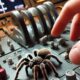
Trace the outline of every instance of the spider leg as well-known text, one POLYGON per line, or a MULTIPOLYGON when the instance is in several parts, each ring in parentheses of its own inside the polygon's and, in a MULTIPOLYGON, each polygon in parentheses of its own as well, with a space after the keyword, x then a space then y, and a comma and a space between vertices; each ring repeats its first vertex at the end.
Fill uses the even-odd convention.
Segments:
POLYGON ((56 59, 59 63, 61 66, 62 63, 57 57, 51 54, 48 54, 45 59, 48 59, 52 57, 52 58, 56 59))
POLYGON ((42 63, 41 62, 40 67, 44 80, 48 80, 47 73, 45 66, 45 65, 46 64, 42 63))
POLYGON ((47 59, 42 62, 46 63, 47 63, 47 64, 50 68, 55 74, 56 78, 57 77, 59 76, 55 68, 55 67, 50 60, 47 59))
POLYGON ((28 67, 30 66, 26 66, 25 71, 26 71, 26 75, 29 76, 30 76, 28 73, 28 67))
MULTIPOLYGON (((28 63, 26 62, 22 62, 20 66, 18 68, 16 72, 16 75, 14 80, 17 80, 18 75, 23 66, 27 64, 28 63)), ((29 65, 27 65, 27 66, 28 66, 29 65)))
POLYGON ((38 75, 39 75, 38 71, 39 67, 38 65, 35 65, 33 69, 34 73, 34 80, 38 80, 38 75))
POLYGON ((20 61, 17 65, 18 68, 24 60, 25 61, 28 63, 30 60, 26 58, 24 58, 21 60, 20 61))

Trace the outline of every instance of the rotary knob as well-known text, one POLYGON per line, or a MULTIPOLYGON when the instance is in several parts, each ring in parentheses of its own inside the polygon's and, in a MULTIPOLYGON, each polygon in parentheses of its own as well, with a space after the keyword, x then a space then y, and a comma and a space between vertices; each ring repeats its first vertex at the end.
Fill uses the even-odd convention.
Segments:
POLYGON ((65 59, 69 59, 69 55, 71 48, 70 46, 69 48, 67 48, 65 59))
POLYGON ((10 48, 11 51, 15 51, 14 45, 12 44, 10 40, 9 41, 8 39, 7 44, 10 48))
POLYGON ((66 51, 67 52, 65 52, 61 55, 63 56, 65 60, 69 60, 69 55, 71 48, 72 47, 68 47, 66 51))
POLYGON ((3 50, 1 44, 0 47, 0 56, 4 56, 5 54, 5 52, 3 50))
POLYGON ((8 63, 9 65, 13 65, 14 63, 12 59, 10 58, 8 58, 8 63))
POLYGON ((17 56, 18 60, 19 60, 23 57, 20 55, 17 56))
POLYGON ((76 77, 76 73, 73 71, 67 71, 65 75, 66 75, 66 78, 63 80, 80 80, 76 77))
POLYGON ((51 44, 51 49, 59 50, 58 44, 57 44, 53 42, 51 44))
POLYGON ((49 80, 59 80, 61 79, 54 77, 56 78, 52 78, 49 80))
POLYGON ((41 41, 39 42, 45 46, 47 45, 48 37, 46 34, 44 37, 43 35, 42 39, 41 37, 39 41, 41 41))
POLYGON ((10 50, 13 51, 15 51, 14 45, 12 43, 10 46, 10 50))
POLYGON ((59 44, 64 47, 68 46, 68 45, 64 39, 62 37, 59 41, 59 44))
POLYGON ((0 80, 7 80, 7 75, 5 69, 0 66, 0 80))
POLYGON ((10 46, 11 42, 8 38, 7 43, 7 45, 10 46))

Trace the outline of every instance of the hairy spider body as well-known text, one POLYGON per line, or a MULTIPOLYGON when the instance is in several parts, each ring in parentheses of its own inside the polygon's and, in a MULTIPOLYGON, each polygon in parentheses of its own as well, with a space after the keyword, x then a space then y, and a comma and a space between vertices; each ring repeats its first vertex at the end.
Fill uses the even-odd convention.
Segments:
POLYGON ((24 58, 18 63, 17 68, 17 70, 16 75, 14 80, 17 80, 18 75, 20 71, 24 65, 26 66, 25 69, 27 76, 29 76, 28 69, 29 68, 31 68, 33 72, 34 80, 38 80, 39 73, 39 69, 40 70, 43 76, 44 80, 48 80, 47 74, 46 65, 48 65, 50 69, 54 72, 56 77, 58 77, 58 74, 56 70, 54 65, 50 60, 51 57, 57 60, 60 66, 62 63, 56 56, 52 55, 48 49, 41 49, 37 51, 34 51, 34 54, 35 58, 32 58, 34 57, 30 54, 26 57, 28 58, 24 58))

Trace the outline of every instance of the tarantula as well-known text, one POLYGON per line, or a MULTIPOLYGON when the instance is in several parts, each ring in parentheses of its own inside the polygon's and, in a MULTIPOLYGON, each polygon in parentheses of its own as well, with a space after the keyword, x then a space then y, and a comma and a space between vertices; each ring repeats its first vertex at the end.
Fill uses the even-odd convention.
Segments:
POLYGON ((40 69, 42 75, 44 79, 44 80, 48 80, 46 67, 46 63, 53 72, 54 72, 56 77, 58 77, 59 76, 56 70, 54 65, 50 60, 51 57, 57 60, 60 66, 62 63, 56 56, 52 55, 48 49, 41 49, 39 50, 35 50, 34 53, 35 58, 32 58, 34 57, 30 54, 26 57, 28 58, 24 58, 18 63, 17 68, 17 70, 16 75, 14 80, 17 80, 18 75, 20 71, 24 65, 26 66, 25 69, 27 76, 29 76, 28 69, 29 68, 31 68, 33 72, 34 80, 38 80, 39 72, 40 69))

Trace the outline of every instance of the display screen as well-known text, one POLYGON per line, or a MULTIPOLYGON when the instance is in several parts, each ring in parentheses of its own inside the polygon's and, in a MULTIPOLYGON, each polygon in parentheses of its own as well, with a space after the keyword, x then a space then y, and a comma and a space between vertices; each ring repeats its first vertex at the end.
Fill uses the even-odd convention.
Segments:
POLYGON ((21 9, 24 8, 24 1, 22 0, 0 0, 0 13, 4 13, 10 11, 17 9, 21 9))

